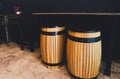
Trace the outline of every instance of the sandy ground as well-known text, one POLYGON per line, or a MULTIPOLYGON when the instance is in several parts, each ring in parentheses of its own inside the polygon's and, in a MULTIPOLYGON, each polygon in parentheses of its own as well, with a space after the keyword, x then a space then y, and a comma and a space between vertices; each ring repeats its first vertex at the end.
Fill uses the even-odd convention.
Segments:
MULTIPOLYGON (((4 44, 0 44, 0 79, 72 79, 70 75, 66 72, 68 72, 66 68, 64 67, 66 66, 59 67, 61 68, 56 68, 50 69, 45 67, 42 63, 40 57, 40 53, 39 49, 36 49, 35 52, 31 53, 30 50, 25 49, 24 51, 20 50, 19 46, 18 45, 14 43, 10 43, 10 46, 9 47, 4 44)), ((107 76, 103 75, 102 71, 102 65, 101 68, 99 76, 98 74, 98 79, 120 79, 120 63, 112 62, 111 74, 112 72, 111 76, 107 76)))

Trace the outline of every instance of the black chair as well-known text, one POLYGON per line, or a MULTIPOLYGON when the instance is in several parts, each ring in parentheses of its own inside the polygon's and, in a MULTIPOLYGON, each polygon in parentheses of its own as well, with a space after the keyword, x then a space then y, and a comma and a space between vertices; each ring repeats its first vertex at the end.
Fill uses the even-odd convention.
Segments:
POLYGON ((18 21, 19 16, 15 15, 9 15, 7 16, 8 20, 7 26, 8 28, 9 40, 11 41, 19 44, 20 37, 19 36, 19 29, 18 24, 19 26, 18 21))
POLYGON ((0 16, 0 44, 2 42, 4 37, 3 36, 4 30, 4 26, 3 19, 4 21, 3 16, 0 16))
POLYGON ((9 46, 8 42, 9 44, 9 38, 8 29, 8 25, 7 27, 8 20, 7 16, 3 15, 1 16, 0 17, 0 41, 6 42, 5 43, 9 46))
POLYGON ((37 26, 39 25, 36 26, 34 17, 32 15, 26 14, 22 14, 24 15, 21 15, 19 19, 19 24, 18 22, 19 26, 18 24, 19 30, 20 39, 19 43, 20 41, 20 46, 22 50, 23 50, 25 46, 29 46, 27 47, 30 48, 31 52, 34 52, 35 48, 35 43, 40 43, 38 42, 39 38, 39 31, 37 30, 39 30, 37 26))

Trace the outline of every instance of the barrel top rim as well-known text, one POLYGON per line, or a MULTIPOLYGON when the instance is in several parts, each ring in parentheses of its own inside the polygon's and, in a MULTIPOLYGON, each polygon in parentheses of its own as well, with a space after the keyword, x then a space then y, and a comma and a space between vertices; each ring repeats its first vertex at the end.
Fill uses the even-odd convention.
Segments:
POLYGON ((62 27, 66 27, 63 25, 42 25, 42 28, 51 28, 62 27))
POLYGON ((83 33, 91 33, 100 32, 100 30, 96 29, 68 29, 68 31, 76 32, 83 33))

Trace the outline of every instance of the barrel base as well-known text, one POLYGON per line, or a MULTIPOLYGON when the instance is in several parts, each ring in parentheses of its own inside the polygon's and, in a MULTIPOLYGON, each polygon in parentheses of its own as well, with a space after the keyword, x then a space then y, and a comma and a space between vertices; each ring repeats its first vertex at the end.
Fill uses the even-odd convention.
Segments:
POLYGON ((55 69, 59 68, 63 65, 65 64, 62 62, 53 64, 51 63, 47 63, 43 61, 42 61, 44 66, 50 69, 55 69))
POLYGON ((97 79, 98 75, 96 77, 92 78, 80 78, 75 76, 71 73, 69 71, 69 73, 73 79, 97 79))

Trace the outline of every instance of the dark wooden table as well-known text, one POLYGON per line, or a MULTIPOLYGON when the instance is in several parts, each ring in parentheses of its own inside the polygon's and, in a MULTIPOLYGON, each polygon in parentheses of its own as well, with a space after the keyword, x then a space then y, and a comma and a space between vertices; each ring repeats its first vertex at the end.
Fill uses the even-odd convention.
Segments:
MULTIPOLYGON (((68 25, 73 23, 73 27, 76 27, 75 24, 78 23, 79 25, 80 22, 89 23, 91 22, 96 25, 97 23, 98 27, 100 24, 100 26, 99 30, 100 29, 102 33, 102 60, 105 61, 104 68, 104 74, 109 75, 110 75, 111 63, 114 59, 120 60, 120 55, 118 51, 119 51, 119 46, 120 42, 119 41, 120 37, 119 36, 120 30, 119 26, 120 26, 119 22, 120 20, 120 13, 92 13, 76 12, 36 12, 31 14, 35 15, 33 16, 37 16, 41 19, 40 20, 58 20, 60 23, 60 21, 64 23, 65 22, 66 22, 65 24, 69 27, 67 28, 71 27, 68 25), (53 18, 52 17, 56 19, 51 19, 49 18, 53 18), (72 19, 71 21, 69 20, 72 19), (76 19, 77 21, 76 23, 76 19), (48 19, 47 18, 48 16, 48 19), (64 18, 61 18, 62 17, 64 18), (87 19, 89 20, 86 20, 87 19), (84 22, 85 21, 87 22, 84 22)), ((60 24, 62 24, 61 22, 60 24)))

